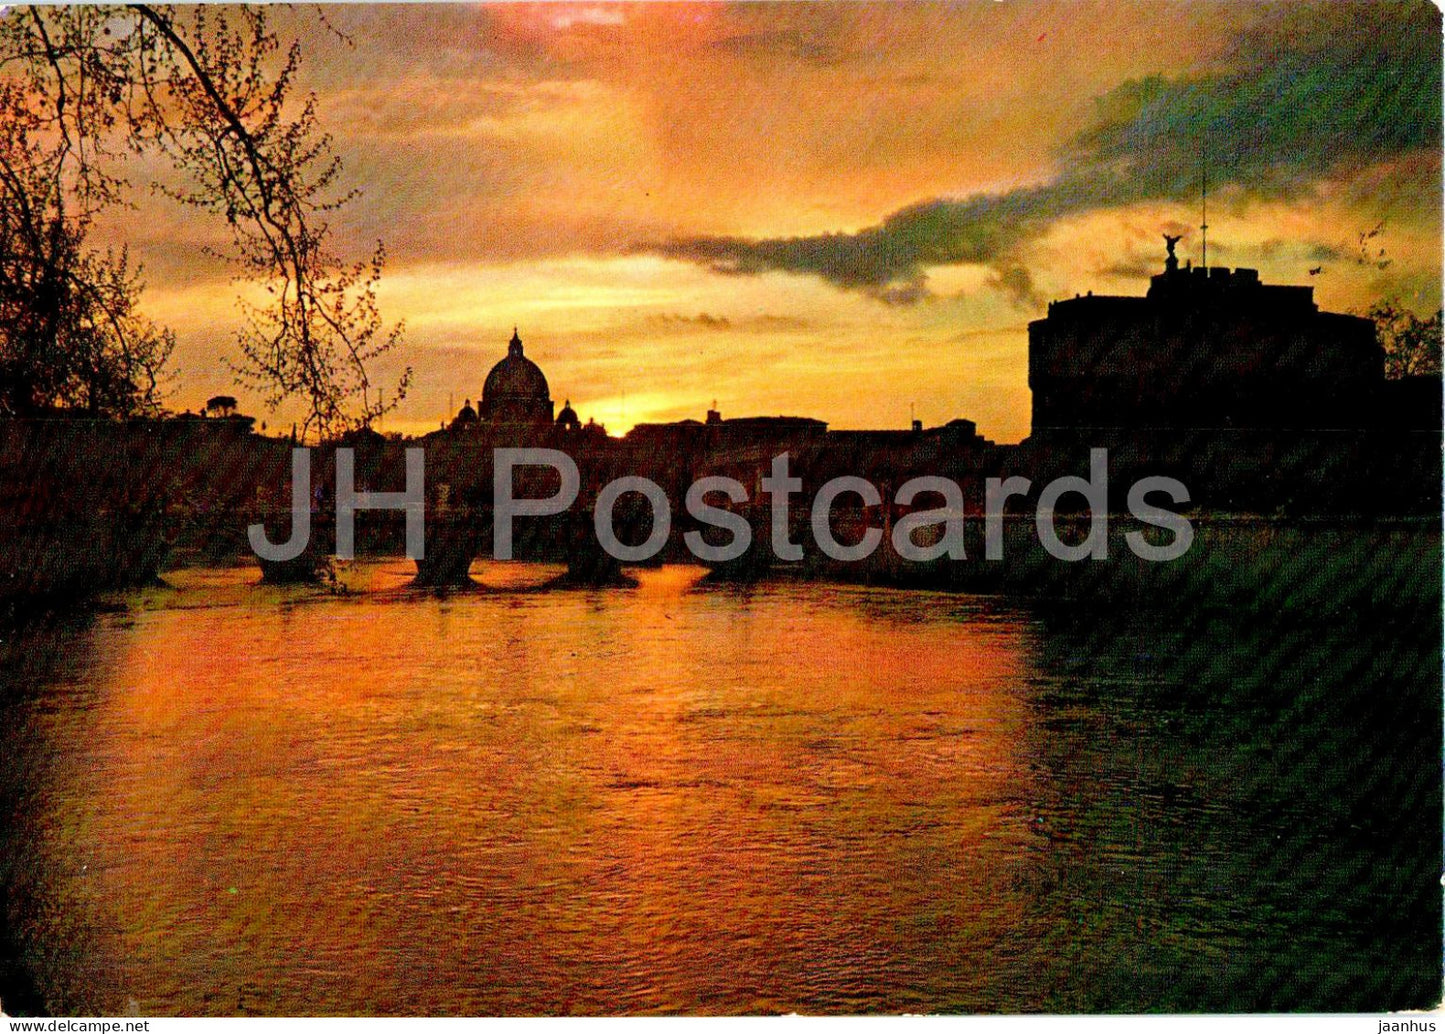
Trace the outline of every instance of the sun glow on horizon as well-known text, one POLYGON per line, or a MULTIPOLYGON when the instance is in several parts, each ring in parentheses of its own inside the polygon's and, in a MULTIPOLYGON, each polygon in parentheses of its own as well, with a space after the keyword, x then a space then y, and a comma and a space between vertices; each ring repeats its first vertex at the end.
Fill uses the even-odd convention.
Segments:
MULTIPOLYGON (((1080 133, 1128 108, 1127 82, 1207 81, 1270 23, 1265 6, 1105 5, 1083 20, 1071 4, 1028 5, 539 4, 339 8, 334 15, 355 46, 337 49, 299 20, 322 118, 362 195, 334 217, 341 244, 362 254, 383 239, 389 262, 378 291, 385 318, 406 322, 405 346, 377 365, 378 383, 412 365, 414 387, 384 427, 413 433, 430 430, 479 388, 515 325, 561 401, 621 434, 637 422, 701 416, 713 397, 731 415, 786 413, 819 418, 836 427, 905 426, 911 409, 929 424, 965 416, 996 441, 1016 441, 1028 435, 1027 326, 1051 300, 1087 291, 1141 295, 1162 264, 1161 232, 1185 233, 1181 257, 1194 253, 1199 213, 1192 202, 1105 196, 1075 199, 1059 187, 1080 165, 1080 133), (977 217, 997 202, 1040 209, 1017 224, 977 217)), ((1276 190, 1221 186, 1211 204, 1211 255, 1220 264, 1257 267, 1269 283, 1309 283, 1324 308, 1358 310, 1389 294, 1424 312, 1440 304, 1439 151, 1413 149, 1299 172, 1276 190), (1381 254, 1357 255, 1356 234, 1382 224, 1381 254)), ((211 231, 193 214, 159 204, 119 218, 111 233, 148 265, 146 313, 177 331, 175 407, 192 409, 212 393, 235 392, 226 361, 240 320, 227 273, 199 253, 211 231)), ((300 412, 288 404, 272 415, 244 397, 243 406, 280 428, 300 412)))

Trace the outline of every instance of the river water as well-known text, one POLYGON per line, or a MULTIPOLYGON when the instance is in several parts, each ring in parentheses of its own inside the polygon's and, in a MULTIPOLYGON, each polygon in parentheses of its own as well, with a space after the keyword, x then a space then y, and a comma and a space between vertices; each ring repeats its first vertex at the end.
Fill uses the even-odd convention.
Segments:
POLYGON ((635 590, 536 590, 551 570, 515 563, 481 571, 491 589, 442 597, 409 589, 410 563, 357 564, 346 596, 260 586, 251 568, 182 570, 114 612, 43 623, 7 637, 0 683, 0 789, 6 806, 2 996, 28 1009, 89 1014, 467 1014, 1362 1009, 1423 1005, 1439 993, 1439 610, 1420 622, 1302 610, 1296 621, 1030 603, 955 594, 801 583, 711 587, 685 566, 641 571, 635 590))

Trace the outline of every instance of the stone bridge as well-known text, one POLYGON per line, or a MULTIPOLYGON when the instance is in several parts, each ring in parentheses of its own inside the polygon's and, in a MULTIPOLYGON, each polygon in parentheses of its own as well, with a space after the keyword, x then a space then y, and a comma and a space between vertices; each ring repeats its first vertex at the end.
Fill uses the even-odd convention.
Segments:
MULTIPOLYGON (((606 553, 597 542, 591 522, 591 511, 575 508, 554 518, 518 518, 514 520, 514 555, 517 559, 566 564, 567 572, 558 580, 572 584, 594 586, 622 586, 631 584, 617 560, 606 553)), ((429 587, 463 587, 474 583, 469 573, 475 561, 493 555, 493 507, 489 505, 462 505, 426 512, 423 556, 414 559, 417 585, 429 587)), ((266 581, 274 583, 314 582, 326 578, 335 549, 335 516, 314 511, 307 546, 296 559, 278 562, 255 556, 266 581)), ((357 552, 362 555, 395 555, 405 552, 404 515, 398 512, 361 512, 356 515, 357 552)), ((273 543, 286 535, 291 517, 289 511, 271 512, 260 517, 273 543)))

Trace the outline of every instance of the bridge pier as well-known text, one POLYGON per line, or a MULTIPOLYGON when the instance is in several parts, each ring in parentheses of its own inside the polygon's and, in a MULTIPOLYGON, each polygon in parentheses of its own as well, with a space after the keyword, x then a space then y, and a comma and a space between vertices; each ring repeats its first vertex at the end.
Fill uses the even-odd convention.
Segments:
POLYGON ((622 571, 621 563, 603 551, 591 552, 574 551, 569 554, 567 571, 563 578, 565 584, 592 587, 633 587, 638 584, 636 580, 622 571))
MULTIPOLYGON (((751 507, 743 511, 751 530, 751 540, 748 550, 734 560, 709 562, 707 580, 717 582, 754 582, 766 578, 773 569, 775 558, 770 544, 771 528, 769 511, 751 507)), ((790 531, 790 541, 799 542, 800 525, 794 521, 790 531)))
POLYGON ((590 509, 584 509, 569 521, 566 538, 567 573, 559 579, 560 584, 587 587, 636 587, 637 580, 623 572, 621 562, 604 550, 594 531, 590 509))
POLYGON ((335 574, 330 555, 309 545, 298 557, 287 561, 274 561, 256 557, 262 573, 262 582, 269 584, 319 584, 335 574))
MULTIPOLYGON (((317 584, 334 578, 335 572, 331 559, 334 547, 334 521, 320 519, 320 514, 312 512, 310 533, 306 546, 296 558, 285 561, 268 560, 253 552, 262 573, 262 582, 268 584, 317 584)), ((272 542, 280 541, 272 521, 263 521, 272 542)), ((289 524, 289 513, 283 520, 289 524)))
POLYGON ((475 584, 469 574, 470 568, 478 553, 482 542, 491 538, 491 529, 480 521, 458 518, 428 522, 424 556, 416 561, 417 573, 415 584, 427 587, 463 587, 475 584))

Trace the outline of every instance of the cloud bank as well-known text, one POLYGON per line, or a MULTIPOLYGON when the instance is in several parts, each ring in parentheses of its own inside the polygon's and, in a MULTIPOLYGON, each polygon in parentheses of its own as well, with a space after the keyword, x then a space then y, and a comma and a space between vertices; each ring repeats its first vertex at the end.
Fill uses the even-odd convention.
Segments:
POLYGON ((1043 184, 956 199, 935 198, 912 205, 859 232, 765 239, 724 236, 686 236, 650 246, 648 250, 738 276, 777 271, 818 276, 840 289, 860 292, 890 304, 912 304, 928 296, 927 267, 968 263, 993 265, 993 284, 1021 302, 1033 301, 1032 284, 1018 257, 1019 249, 1063 217, 1150 200, 1181 201, 1199 196, 1203 147, 1212 190, 1229 185, 1260 199, 1295 197, 1327 177, 1441 147, 1440 13, 1426 2, 1371 3, 1271 10, 1209 69, 1181 77, 1156 76, 1125 82, 1097 100, 1095 121, 1062 148, 1055 178, 1043 184))

